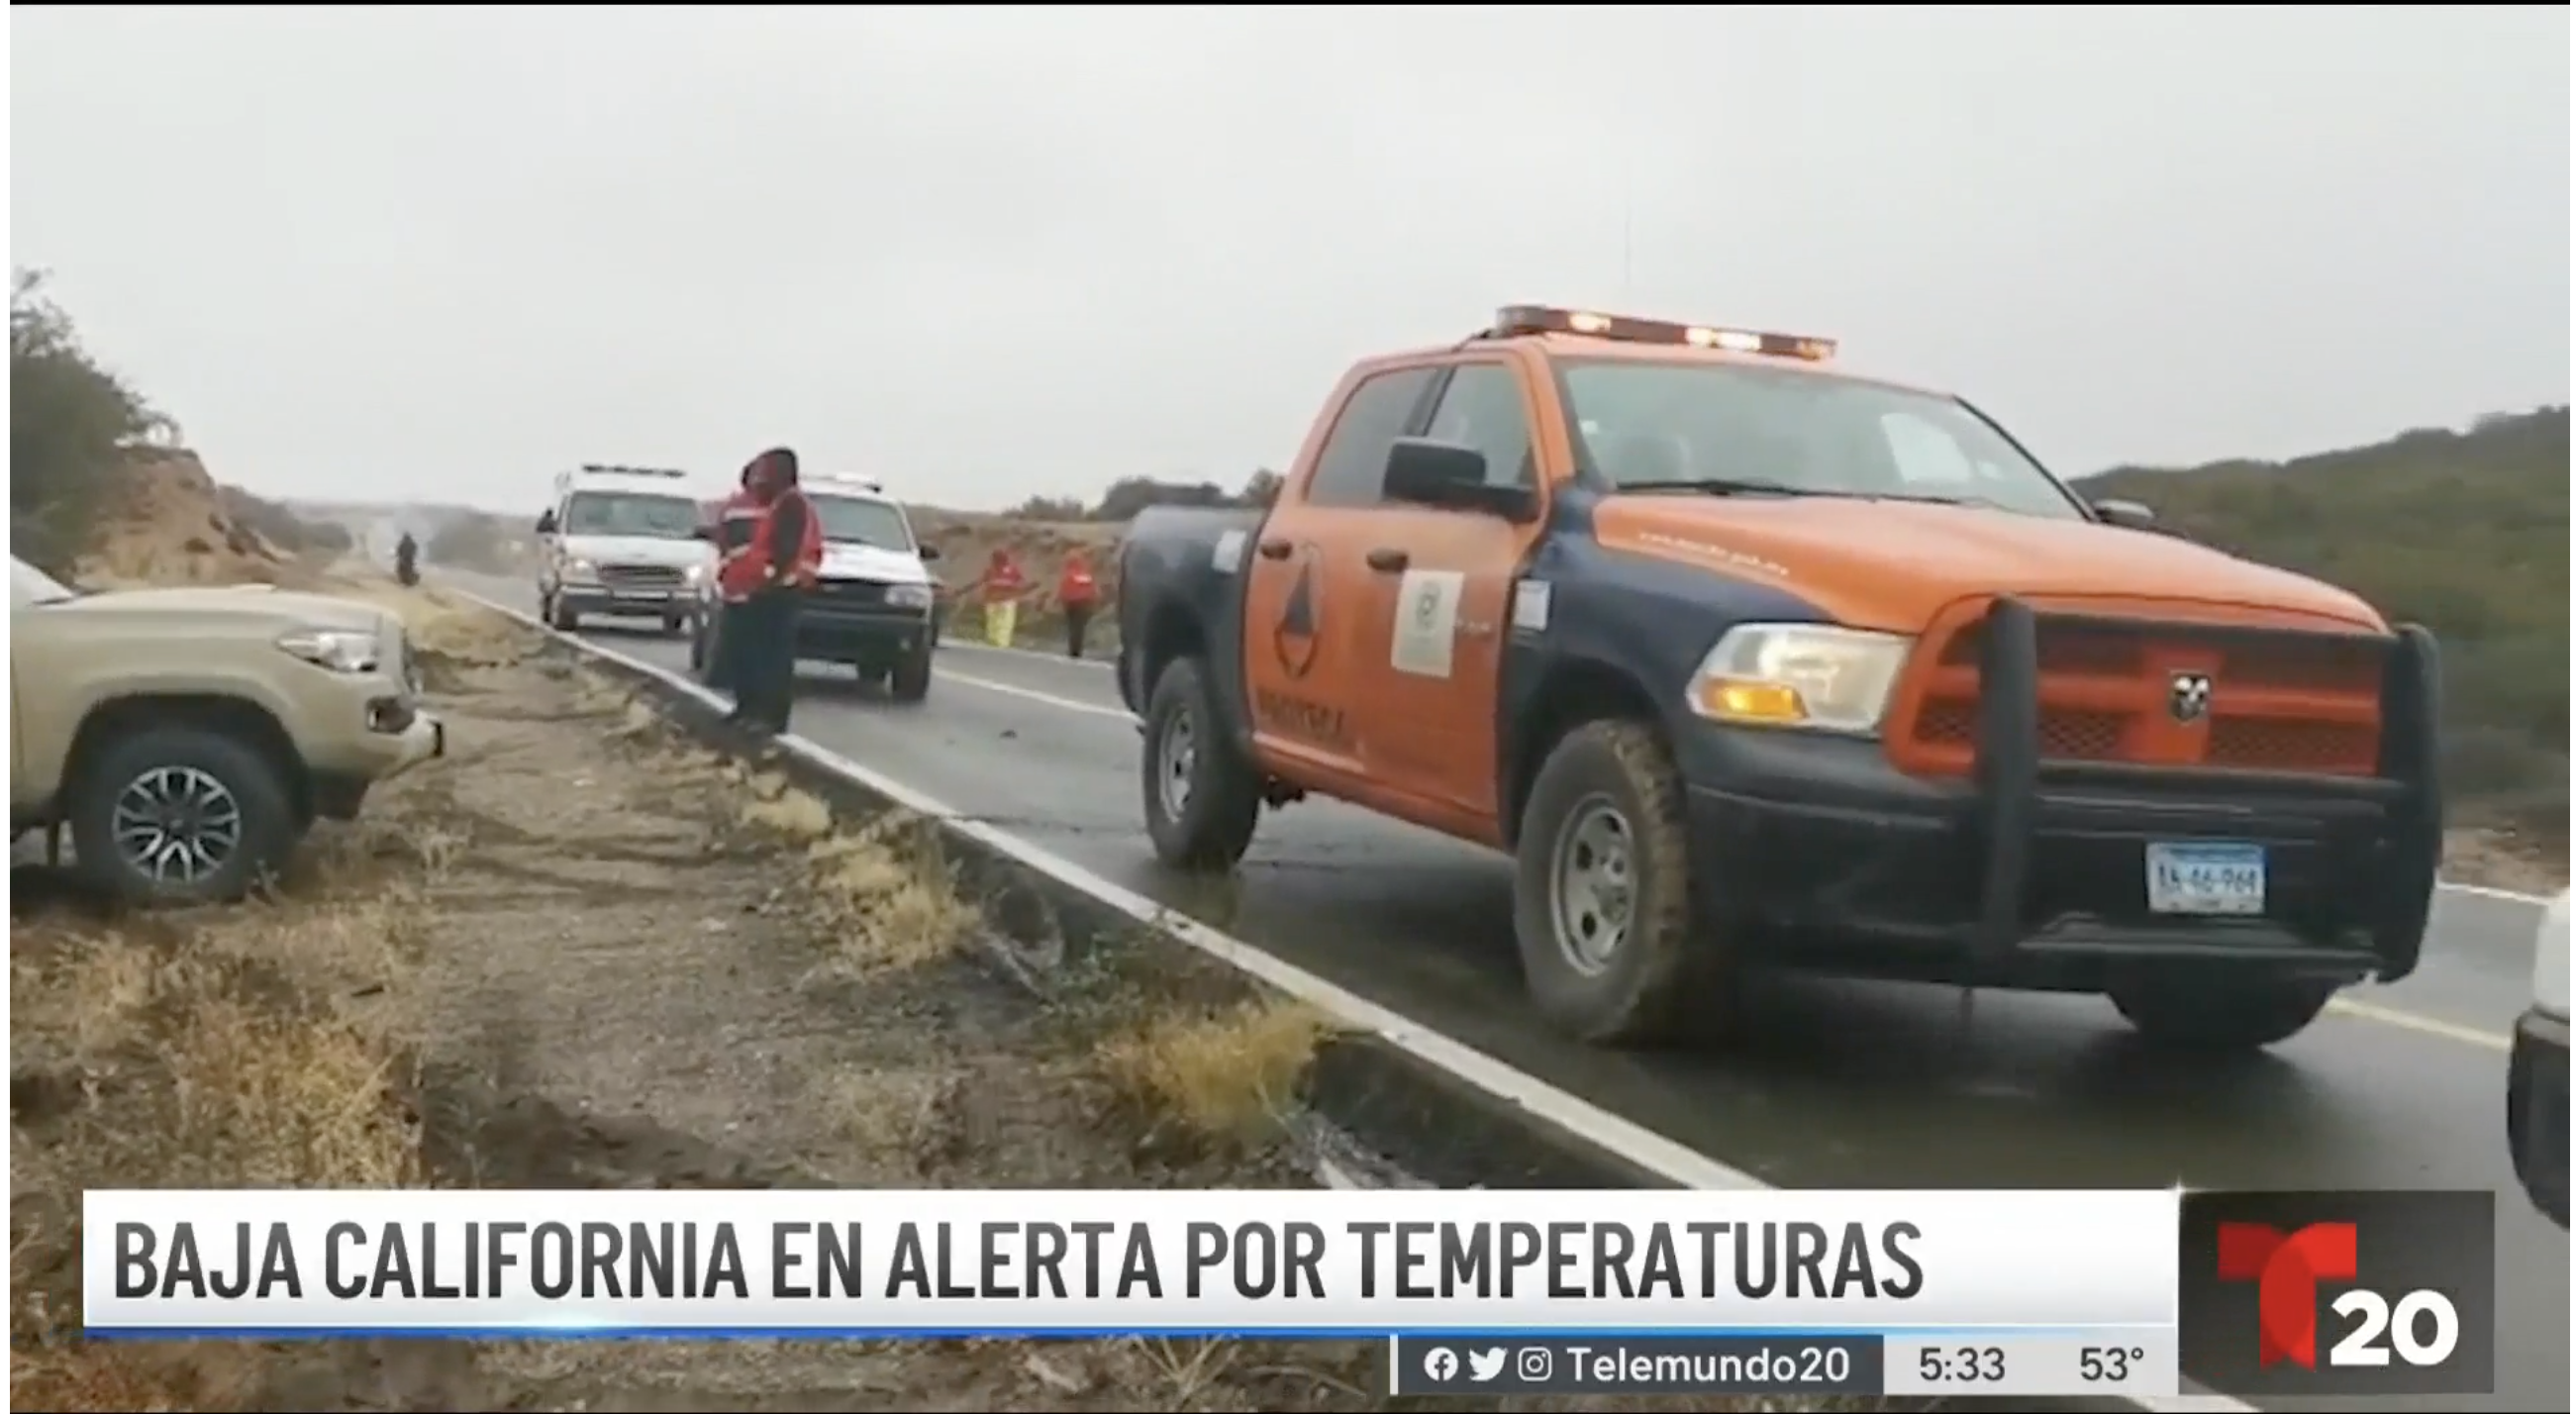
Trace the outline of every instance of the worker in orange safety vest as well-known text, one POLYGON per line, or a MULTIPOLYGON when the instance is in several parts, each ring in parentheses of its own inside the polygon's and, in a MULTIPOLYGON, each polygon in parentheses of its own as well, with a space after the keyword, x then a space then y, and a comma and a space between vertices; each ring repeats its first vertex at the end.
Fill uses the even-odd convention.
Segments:
POLYGON ((1078 548, 1067 551, 1059 575, 1058 598, 1065 616, 1069 658, 1082 658, 1088 624, 1098 603, 1099 593, 1097 582, 1085 553, 1078 548))
POLYGON ((738 645, 733 661, 735 706, 727 720, 760 731, 782 733, 788 728, 796 661, 796 633, 801 601, 818 580, 825 547, 820 521, 799 485, 798 459, 792 449, 778 446, 756 460, 752 488, 758 509, 749 543, 737 565, 732 583, 746 594, 737 611, 738 645))
POLYGON ((1026 587, 1026 581, 1018 562, 1007 547, 996 546, 992 551, 980 585, 987 642, 994 647, 1011 647, 1014 636, 1018 602, 1026 587))
POLYGON ((704 681, 711 687, 730 690, 735 679, 735 661, 731 645, 738 640, 728 631, 737 627, 738 607, 749 598, 751 589, 757 586, 745 575, 746 556, 761 509, 752 487, 760 464, 756 460, 744 466, 737 489, 725 498, 708 528, 708 536, 718 551, 715 578, 718 600, 715 619, 709 626, 709 641, 703 653, 704 681))

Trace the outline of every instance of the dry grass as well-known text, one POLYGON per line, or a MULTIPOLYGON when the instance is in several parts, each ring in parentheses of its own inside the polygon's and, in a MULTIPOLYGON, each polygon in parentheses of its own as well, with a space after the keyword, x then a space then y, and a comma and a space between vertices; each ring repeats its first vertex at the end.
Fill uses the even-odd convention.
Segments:
POLYGON ((260 1389, 271 1353, 266 1347, 211 1342, 91 1345, 78 1340, 79 1193, 93 1187, 400 1187, 424 1180, 409 1058, 417 1020, 403 1011, 418 950, 419 886, 448 848, 442 841, 391 841, 381 835, 300 860, 290 895, 229 910, 104 926, 46 917, 12 926, 12 1404, 52 1409, 219 1409, 243 1407, 260 1389))
POLYGON ((1102 1075, 1127 1104, 1203 1140, 1252 1145, 1272 1139, 1330 1025, 1320 1013, 1300 1003, 1252 1000, 1218 1013, 1157 1015, 1103 1040, 1094 1057, 1102 1075))
POLYGON ((773 771, 737 772, 738 814, 743 825, 802 850, 817 923, 831 944, 827 970, 844 977, 929 965, 950 958, 981 924, 981 911, 960 896, 941 857, 935 833, 898 813, 846 828, 827 803, 773 771))
MULTIPOLYGON (((745 785, 740 815, 745 824, 781 836, 795 844, 810 844, 832 833, 835 823, 830 808, 817 797, 789 785, 783 777, 772 773, 752 776, 745 785)), ((648 712, 639 702, 634 706, 648 712)))
POLYGON ((318 591, 368 602, 393 612, 403 620, 415 648, 423 657, 457 666, 502 666, 519 662, 536 651, 544 639, 537 631, 448 590, 426 585, 408 588, 374 575, 338 571, 315 586, 318 591))

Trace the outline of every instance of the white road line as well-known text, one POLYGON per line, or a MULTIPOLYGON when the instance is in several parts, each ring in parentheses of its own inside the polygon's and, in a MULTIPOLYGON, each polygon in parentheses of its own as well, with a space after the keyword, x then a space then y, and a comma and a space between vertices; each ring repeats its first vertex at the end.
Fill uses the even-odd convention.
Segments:
POLYGON ((2533 894, 2493 887, 2444 881, 2439 885, 2442 889, 2458 893, 2544 908, 2550 901, 2550 896, 2533 894))
MULTIPOLYGON (((1364 1031, 1579 1139, 1683 1188, 1758 1192, 1772 1187, 1758 1178, 1630 1122, 1388 1008, 1378 1005, 1241 940, 1152 901, 1019 837, 972 818, 916 789, 792 733, 776 739, 777 745, 1046 875, 1297 998, 1353 1030, 1364 1031)), ((466 591, 469 597, 584 651, 657 679, 712 706, 724 706, 728 699, 671 670, 546 626, 531 616, 466 591)), ((2255 1406, 2223 1395, 2195 1394, 2172 1398, 2139 1395, 2126 1401, 2155 1414, 2255 1414, 2255 1406)))
POLYGON ((2512 1043, 2509 1035, 2408 1011, 2338 996, 2327 1004, 2329 1013, 2357 1020, 2368 1021, 2502 1053, 2510 1053, 2512 1043))
POLYGON ((960 639, 942 638, 938 646, 942 652, 957 649, 1029 659, 1070 667, 1102 671, 1115 671, 1114 660, 1107 658, 1074 658, 1022 647, 998 647, 990 644, 960 639))
POLYGON ((971 687, 1028 699, 1062 709, 1133 723, 1137 718, 1123 706, 1114 708, 960 673, 944 667, 935 667, 934 672, 939 679, 971 687))

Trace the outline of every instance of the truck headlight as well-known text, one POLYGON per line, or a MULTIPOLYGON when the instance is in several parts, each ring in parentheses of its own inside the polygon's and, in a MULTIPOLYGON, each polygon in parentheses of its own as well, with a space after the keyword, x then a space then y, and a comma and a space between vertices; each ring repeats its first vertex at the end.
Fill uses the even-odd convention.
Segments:
POLYGON ((375 671, 379 662, 378 640, 375 634, 353 630, 308 628, 290 631, 275 640, 279 648, 304 660, 334 671, 357 674, 375 671))
POLYGON ((565 578, 584 580, 596 579, 596 565, 585 558, 573 557, 566 560, 563 571, 565 578))
POLYGON ((702 564, 692 564, 683 568, 684 582, 690 587, 694 588, 702 585, 706 577, 706 567, 702 564))
POLYGON ((897 607, 916 609, 928 609, 933 601, 932 590, 925 584, 898 584, 888 587, 886 598, 888 604, 897 607))
POLYGON ((1703 716, 1729 724, 1800 728, 1863 735, 1876 732, 1913 640, 1906 636, 1820 625, 1792 624, 1744 624, 1729 630, 1702 661, 1689 686, 1689 705, 1703 716))

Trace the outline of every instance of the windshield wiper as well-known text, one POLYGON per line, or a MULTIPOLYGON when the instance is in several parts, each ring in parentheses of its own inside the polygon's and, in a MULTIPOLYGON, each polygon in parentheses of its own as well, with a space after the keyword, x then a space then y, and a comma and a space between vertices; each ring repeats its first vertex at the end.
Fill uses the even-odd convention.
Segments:
POLYGON ((1808 496, 1837 494, 1766 480, 1708 478, 1704 479, 1669 479, 1616 482, 1618 492, 1691 492, 1716 496, 1747 495, 1808 496))
POLYGON ((1907 493, 1880 493, 1874 499, 1990 509, 2008 511, 2014 509, 2000 502, 1981 496, 1959 496, 1907 493))

